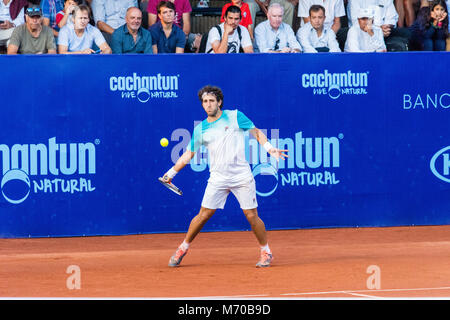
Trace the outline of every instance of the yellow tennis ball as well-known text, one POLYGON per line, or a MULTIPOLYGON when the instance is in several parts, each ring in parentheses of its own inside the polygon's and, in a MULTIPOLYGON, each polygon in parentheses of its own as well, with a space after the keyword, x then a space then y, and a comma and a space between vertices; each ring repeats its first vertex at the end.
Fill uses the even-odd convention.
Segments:
POLYGON ((163 137, 160 141, 161 146, 163 147, 167 147, 169 143, 168 139, 164 138, 163 137))

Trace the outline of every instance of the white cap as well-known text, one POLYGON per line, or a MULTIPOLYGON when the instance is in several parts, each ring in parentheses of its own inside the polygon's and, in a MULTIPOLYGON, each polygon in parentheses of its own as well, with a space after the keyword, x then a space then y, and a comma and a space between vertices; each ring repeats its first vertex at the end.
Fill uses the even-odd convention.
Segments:
POLYGON ((373 18, 374 16, 374 11, 368 8, 361 8, 358 13, 358 18, 373 18))

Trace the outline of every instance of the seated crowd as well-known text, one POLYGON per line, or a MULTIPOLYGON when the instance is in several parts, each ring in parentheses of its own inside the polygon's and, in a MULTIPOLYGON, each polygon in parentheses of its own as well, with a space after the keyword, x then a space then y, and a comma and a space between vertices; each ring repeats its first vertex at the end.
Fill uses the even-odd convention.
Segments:
POLYGON ((188 0, 0 0, 0 45, 7 54, 116 54, 139 53, 147 54, 170 53, 290 53, 355 52, 422 51, 450 51, 448 5, 450 0, 231 0, 223 6, 219 24, 202 35, 191 33, 191 18, 192 7, 188 0), (299 28, 294 31, 294 11, 298 6, 299 28), (260 10, 267 18, 256 25, 256 15, 260 10))

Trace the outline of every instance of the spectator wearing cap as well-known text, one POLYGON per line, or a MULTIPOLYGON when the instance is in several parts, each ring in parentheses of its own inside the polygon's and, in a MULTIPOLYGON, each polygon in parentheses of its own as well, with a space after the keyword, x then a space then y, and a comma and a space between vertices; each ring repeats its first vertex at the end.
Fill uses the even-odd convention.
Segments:
POLYGON ((341 27, 340 17, 346 16, 344 2, 343 0, 300 0, 298 8, 298 15, 301 19, 301 26, 309 22, 309 10, 312 5, 322 5, 325 9, 325 17, 324 26, 327 28, 331 28, 336 35, 341 27))
POLYGON ((328 27, 324 27, 325 13, 325 8, 320 5, 312 5, 309 11, 309 22, 300 28, 297 33, 297 38, 301 45, 305 53, 330 52, 341 52, 335 33, 328 27))
POLYGON ((372 24, 373 22, 374 12, 370 9, 360 9, 357 16, 358 24, 355 24, 349 29, 345 46, 345 52, 386 52, 386 46, 384 40, 382 29, 372 24))
POLYGON ((283 22, 283 18, 284 8, 278 3, 274 3, 269 6, 267 16, 268 20, 259 23, 255 30, 255 37, 257 50, 260 52, 275 53, 288 53, 301 52, 301 47, 297 40, 293 31, 289 24, 283 22))
POLYGON ((0 21, 2 21, 0 24, 0 46, 6 46, 15 28, 16 27, 24 23, 24 8, 26 1, 20 4, 21 0, 2 0, 0 3, 0 21))
POLYGON ((54 36, 57 37, 58 35, 59 29, 60 29, 56 21, 56 17, 59 11, 60 12, 64 8, 63 4, 63 0, 41 0, 40 2, 40 6, 42 10, 43 16, 43 24, 52 28, 54 36))
POLYGON ((141 53, 152 54, 153 52, 151 32, 142 27, 142 12, 139 8, 131 7, 127 10, 126 17, 126 24, 115 30, 112 36, 111 47, 114 54, 141 53))
POLYGON ((407 28, 398 28, 397 25, 399 18, 398 13, 392 0, 348 0, 347 12, 349 28, 354 24, 358 24, 357 19, 357 14, 361 8, 367 8, 373 11, 374 15, 373 24, 382 30, 385 41, 388 51, 398 51, 397 47, 402 47, 402 43, 407 44, 403 47, 407 47, 411 34, 407 28))
POLYGON ((103 34, 108 44, 110 44, 112 35, 115 30, 121 26, 126 23, 125 18, 127 9, 130 7, 138 7, 138 3, 137 0, 91 0, 91 6, 95 23, 98 28, 103 34))
POLYGON ((72 19, 73 19, 73 24, 64 26, 59 32, 58 41, 58 50, 60 54, 89 54, 94 53, 93 47, 94 43, 101 51, 97 53, 109 54, 111 53, 111 49, 100 31, 89 23, 90 19, 89 17, 90 11, 89 7, 85 5, 81 5, 75 7, 72 19))
POLYGON ((18 54, 16 53, 25 54, 56 54, 56 48, 52 29, 50 27, 43 25, 43 17, 41 8, 37 5, 30 5, 25 11, 26 14, 25 19, 25 23, 15 28, 11 36, 7 51, 8 54, 18 54))
POLYGON ((175 7, 173 3, 169 1, 161 1, 158 5, 158 16, 160 20, 149 28, 151 33, 153 50, 154 53, 184 53, 184 50, 186 42, 186 38, 184 32, 178 26, 174 24, 175 14, 175 7))

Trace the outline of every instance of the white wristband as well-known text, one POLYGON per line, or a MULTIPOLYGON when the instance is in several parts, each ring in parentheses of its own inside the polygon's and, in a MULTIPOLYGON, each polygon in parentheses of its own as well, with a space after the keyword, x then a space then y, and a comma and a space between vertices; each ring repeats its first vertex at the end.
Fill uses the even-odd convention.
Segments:
POLYGON ((167 176, 171 179, 173 179, 176 175, 178 173, 173 167, 171 168, 170 168, 168 172, 166 173, 166 177, 167 176))
POLYGON ((270 151, 273 147, 274 148, 268 140, 263 146, 266 151, 269 152, 269 149, 270 151))

